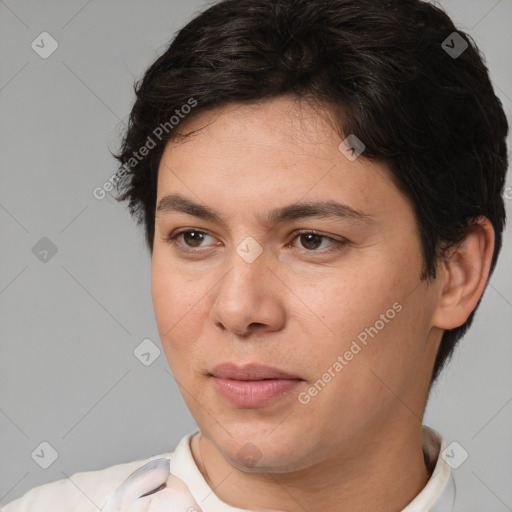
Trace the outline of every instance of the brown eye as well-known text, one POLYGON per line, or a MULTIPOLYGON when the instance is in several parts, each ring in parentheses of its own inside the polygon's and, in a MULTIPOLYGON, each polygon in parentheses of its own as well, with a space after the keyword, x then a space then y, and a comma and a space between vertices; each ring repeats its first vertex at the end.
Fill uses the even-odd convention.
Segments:
POLYGON ((180 233, 186 246, 193 247, 200 247, 201 243, 204 239, 205 233, 198 231, 188 231, 186 232, 180 233))
POLYGON ((295 233, 295 237, 293 242, 293 246, 298 249, 301 249, 306 252, 324 254, 343 248, 348 242, 348 240, 335 238, 318 232, 310 231, 301 231, 295 233))
POLYGON ((312 233, 305 233, 300 236, 301 245, 305 248, 309 250, 316 250, 321 245, 323 236, 312 233))
POLYGON ((173 234, 169 235, 167 239, 169 243, 175 243, 176 239, 178 239, 178 245, 187 248, 198 248, 203 247, 202 243, 205 238, 209 236, 206 232, 194 229, 189 229, 173 234))

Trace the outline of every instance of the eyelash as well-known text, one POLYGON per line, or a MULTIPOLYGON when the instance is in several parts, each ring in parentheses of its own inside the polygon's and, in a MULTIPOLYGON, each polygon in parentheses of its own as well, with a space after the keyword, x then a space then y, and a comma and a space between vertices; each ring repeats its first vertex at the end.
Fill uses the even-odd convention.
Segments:
MULTIPOLYGON (((303 235, 313 235, 330 241, 333 244, 327 248, 321 249, 298 249, 308 253, 313 253, 326 254, 340 249, 344 246, 348 244, 348 241, 343 239, 339 240, 312 230, 300 230, 293 233, 294 237, 292 241, 303 235)), ((170 234, 167 238, 167 242, 171 244, 176 244, 175 240, 182 235, 193 232, 210 236, 207 232, 196 229, 186 229, 170 234)), ((182 250, 187 252, 196 253, 203 248, 197 246, 196 248, 190 247, 178 242, 178 244, 183 248, 179 250, 182 250)))

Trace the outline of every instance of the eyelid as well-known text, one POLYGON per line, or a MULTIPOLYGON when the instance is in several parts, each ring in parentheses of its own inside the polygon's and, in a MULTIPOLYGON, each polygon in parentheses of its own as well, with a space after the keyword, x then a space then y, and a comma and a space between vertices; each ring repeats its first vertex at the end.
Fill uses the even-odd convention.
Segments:
POLYGON ((348 242, 348 240, 340 236, 336 236, 312 229, 299 229, 292 232, 290 236, 292 236, 295 238, 300 235, 306 234, 310 234, 322 237, 330 240, 336 242, 348 242))
MULTIPOLYGON (((166 237, 166 241, 170 243, 174 243, 175 239, 179 236, 191 232, 199 233, 215 238, 213 236, 203 229, 195 228, 191 227, 189 228, 184 228, 174 231, 166 237)), ((189 251, 196 252, 202 249, 202 247, 189 247, 185 245, 180 243, 180 244, 184 249, 189 251)))
POLYGON ((331 245, 326 248, 322 249, 309 250, 304 248, 300 248, 294 247, 296 249, 304 253, 309 254, 326 254, 330 252, 335 251, 341 248, 349 243, 349 241, 343 237, 338 236, 334 237, 333 235, 325 234, 322 232, 310 229, 300 229, 295 231, 291 234, 292 238, 292 242, 300 236, 306 234, 311 234, 322 238, 330 241, 331 245))
MULTIPOLYGON (((325 254, 333 250, 339 249, 349 243, 349 241, 343 237, 336 237, 311 229, 300 229, 294 231, 290 234, 291 240, 287 245, 294 241, 298 237, 305 234, 312 234, 328 240, 333 243, 329 247, 322 249, 309 250, 304 248, 293 247, 300 251, 311 254, 316 253, 321 254, 325 254)), ((180 229, 173 232, 166 238, 169 243, 174 243, 174 240, 179 236, 191 232, 199 233, 215 238, 203 229, 190 227, 180 229)), ((196 253, 196 252, 210 248, 213 246, 208 246, 190 247, 180 243, 179 245, 183 248, 182 250, 196 253)))

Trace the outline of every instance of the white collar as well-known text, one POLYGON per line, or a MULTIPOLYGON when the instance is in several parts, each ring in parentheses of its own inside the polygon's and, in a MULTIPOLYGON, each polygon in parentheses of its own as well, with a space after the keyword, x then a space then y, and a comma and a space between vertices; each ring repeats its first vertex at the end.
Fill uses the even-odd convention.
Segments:
POLYGON ((442 454, 446 446, 443 439, 439 433, 426 426, 422 426, 422 442, 424 455, 428 465, 435 465, 431 476, 426 485, 410 504, 405 507, 401 512, 450 512, 454 510, 455 498, 455 484, 450 465, 443 459, 442 454))
MULTIPOLYGON (((435 465, 432 475, 426 485, 411 503, 404 508, 401 512, 452 512, 455 500, 455 485, 449 464, 442 458, 441 454, 445 448, 445 444, 440 434, 426 426, 422 426, 422 434, 423 450, 427 461, 435 465)), ((170 466, 170 472, 180 478, 186 483, 195 499, 204 512, 250 512, 249 510, 233 507, 220 500, 210 487, 199 470, 193 458, 190 447, 190 440, 198 431, 186 435, 182 438, 171 457, 170 466)))
POLYGON ((246 509, 242 509, 231 506, 220 500, 207 483, 196 464, 191 452, 190 444, 191 438, 199 432, 197 431, 187 435, 182 438, 171 457, 170 464, 170 473, 178 477, 185 482, 194 498, 201 508, 203 512, 251 512, 246 509))

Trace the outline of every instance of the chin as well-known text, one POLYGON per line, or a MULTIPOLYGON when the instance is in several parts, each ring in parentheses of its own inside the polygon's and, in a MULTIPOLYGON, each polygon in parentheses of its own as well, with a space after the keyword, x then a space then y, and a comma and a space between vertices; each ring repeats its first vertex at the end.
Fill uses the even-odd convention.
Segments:
POLYGON ((257 473, 265 472, 282 473, 299 470, 308 465, 307 463, 301 464, 304 460, 312 461, 307 453, 310 448, 304 443, 304 439, 308 437, 305 431, 293 433, 283 423, 276 428, 276 424, 254 425, 243 424, 237 428, 229 427, 230 436, 223 431, 221 439, 214 439, 214 443, 227 461, 234 467, 241 471, 257 473))

